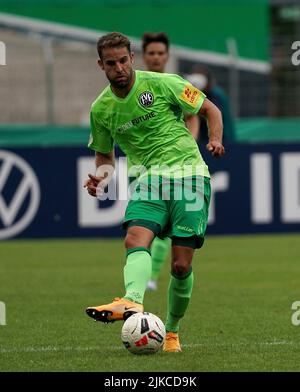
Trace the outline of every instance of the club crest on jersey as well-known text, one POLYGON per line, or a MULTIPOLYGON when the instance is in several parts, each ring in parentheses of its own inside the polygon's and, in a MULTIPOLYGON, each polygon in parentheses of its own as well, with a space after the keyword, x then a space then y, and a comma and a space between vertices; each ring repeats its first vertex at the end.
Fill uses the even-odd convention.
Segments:
POLYGON ((144 107, 149 107, 153 104, 154 100, 153 94, 151 92, 147 91, 146 91, 142 93, 141 93, 139 97, 139 103, 144 107))

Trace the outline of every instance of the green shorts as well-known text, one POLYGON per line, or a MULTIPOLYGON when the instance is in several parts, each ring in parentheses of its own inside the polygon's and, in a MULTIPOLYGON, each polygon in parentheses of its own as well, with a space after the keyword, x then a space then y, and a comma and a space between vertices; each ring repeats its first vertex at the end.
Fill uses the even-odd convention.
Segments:
POLYGON ((158 237, 163 238, 167 236, 179 238, 196 237, 196 244, 195 248, 200 248, 203 244, 208 218, 209 205, 211 193, 210 182, 210 178, 199 176, 171 179, 160 176, 148 176, 138 181, 133 187, 131 197, 126 210, 123 226, 126 229, 132 221, 139 221, 150 222, 149 227, 158 237), (155 223, 159 230, 155 231, 151 223, 155 223))

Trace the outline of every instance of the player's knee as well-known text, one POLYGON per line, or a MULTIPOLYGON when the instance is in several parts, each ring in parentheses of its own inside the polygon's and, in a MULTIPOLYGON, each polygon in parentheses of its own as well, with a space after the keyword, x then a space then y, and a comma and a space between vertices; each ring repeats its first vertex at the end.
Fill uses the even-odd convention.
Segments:
POLYGON ((140 233, 130 232, 128 232, 125 238, 125 248, 127 249, 131 249, 137 247, 147 247, 147 249, 150 245, 148 239, 144 238, 143 237, 140 233))
POLYGON ((128 249, 130 249, 139 246, 138 244, 139 240, 138 236, 134 233, 127 233, 126 237, 125 238, 125 248, 128 249))
POLYGON ((176 274, 178 276, 183 276, 187 274, 189 272, 190 268, 190 263, 185 260, 183 260, 177 259, 172 262, 172 272, 176 274))
POLYGON ((125 239, 125 245, 126 249, 129 249, 137 247, 144 247, 149 248, 153 239, 154 235, 151 231, 143 227, 135 226, 137 227, 130 227, 127 232, 125 239))

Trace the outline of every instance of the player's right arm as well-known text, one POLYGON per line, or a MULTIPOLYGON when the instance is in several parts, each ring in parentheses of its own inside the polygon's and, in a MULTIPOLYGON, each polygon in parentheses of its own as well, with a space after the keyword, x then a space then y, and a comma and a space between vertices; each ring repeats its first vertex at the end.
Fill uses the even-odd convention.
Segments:
POLYGON ((114 150, 110 151, 112 152, 107 153, 95 152, 95 159, 96 171, 95 175, 89 173, 88 175, 89 179, 85 181, 84 187, 87 188, 89 194, 94 197, 99 196, 103 193, 105 188, 110 181, 113 175, 115 167, 115 161, 114 150))
POLYGON ((100 113, 92 108, 90 119, 91 133, 88 147, 95 151, 95 160, 96 170, 95 174, 88 174, 89 178, 85 181, 84 185, 90 195, 95 197, 103 194, 105 188, 111 179, 114 172, 115 162, 113 142, 110 132, 103 124, 100 117, 100 113))

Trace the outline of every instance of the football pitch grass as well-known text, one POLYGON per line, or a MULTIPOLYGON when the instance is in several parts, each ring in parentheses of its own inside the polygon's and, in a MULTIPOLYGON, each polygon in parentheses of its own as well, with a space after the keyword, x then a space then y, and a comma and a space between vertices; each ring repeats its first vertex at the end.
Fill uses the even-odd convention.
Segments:
MULTIPOLYGON (((294 326, 291 321, 293 301, 300 301, 300 235, 262 235, 258 236, 240 236, 208 237, 203 250, 197 251, 193 264, 195 276, 194 290, 188 311, 181 324, 182 353, 160 353, 142 357, 130 354, 123 346, 120 337, 122 321, 107 325, 95 322, 85 315, 84 309, 88 306, 111 302, 114 297, 123 295, 123 271, 124 259, 123 242, 119 240, 79 240, 13 241, 0 243, 0 300, 6 304, 6 325, 0 325, 0 371, 97 371, 104 372, 117 371, 151 372, 160 371, 177 372, 196 371, 300 371, 300 326, 294 326)), ((168 281, 169 263, 165 263, 157 292, 145 293, 145 310, 154 313, 165 320, 166 296, 168 281)))

